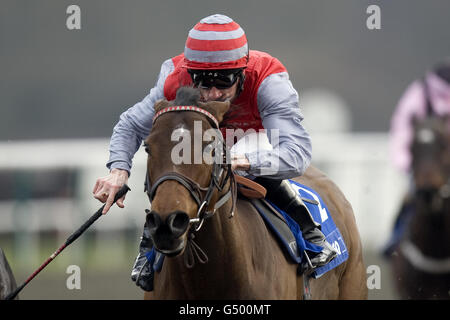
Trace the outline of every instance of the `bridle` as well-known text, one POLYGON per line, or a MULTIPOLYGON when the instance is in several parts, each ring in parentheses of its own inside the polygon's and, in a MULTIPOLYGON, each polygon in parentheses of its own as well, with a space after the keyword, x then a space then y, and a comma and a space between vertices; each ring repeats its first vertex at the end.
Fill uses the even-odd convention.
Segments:
MULTIPOLYGON (((199 231, 203 224, 205 219, 212 217, 216 211, 222 206, 232 197, 232 205, 229 218, 233 217, 236 203, 237 188, 233 173, 231 169, 231 164, 223 160, 221 164, 214 160, 211 176, 211 180, 208 187, 203 187, 185 175, 177 172, 169 172, 160 177, 153 185, 150 184, 148 171, 146 175, 146 182, 145 191, 147 194, 150 202, 152 202, 157 189, 163 182, 171 180, 179 183, 185 187, 198 205, 197 216, 189 221, 191 225, 190 233, 199 231), (215 203, 212 211, 207 211, 215 190, 221 193, 229 180, 231 182, 228 191, 219 198, 215 203)), ((218 137, 222 138, 223 155, 228 158, 226 144, 224 143, 222 134, 219 128, 219 124, 217 120, 212 114, 205 110, 196 106, 174 106, 164 108, 155 114, 153 121, 153 125, 162 114, 169 112, 194 111, 204 115, 218 132, 218 137)))

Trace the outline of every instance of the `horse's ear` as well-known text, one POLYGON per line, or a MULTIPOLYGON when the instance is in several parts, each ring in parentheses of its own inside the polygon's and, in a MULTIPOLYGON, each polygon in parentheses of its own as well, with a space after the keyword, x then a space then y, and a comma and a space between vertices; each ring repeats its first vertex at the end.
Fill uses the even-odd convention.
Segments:
POLYGON ((231 104, 229 101, 224 102, 216 101, 212 101, 205 103, 201 103, 201 107, 209 112, 217 119, 219 123, 221 123, 225 114, 229 109, 231 104))
POLYGON ((165 99, 161 99, 156 102, 154 106, 155 114, 162 109, 169 106, 169 102, 165 99))

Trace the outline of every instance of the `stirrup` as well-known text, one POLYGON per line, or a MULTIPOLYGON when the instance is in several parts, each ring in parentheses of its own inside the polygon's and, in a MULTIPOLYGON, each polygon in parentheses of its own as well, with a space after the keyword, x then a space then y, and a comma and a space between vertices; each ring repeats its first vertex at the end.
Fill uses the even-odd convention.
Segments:
POLYGON ((312 264, 311 260, 306 250, 303 251, 303 252, 306 259, 306 262, 303 262, 298 265, 297 272, 299 275, 303 275, 307 276, 311 275, 311 274, 315 268, 314 267, 312 264))

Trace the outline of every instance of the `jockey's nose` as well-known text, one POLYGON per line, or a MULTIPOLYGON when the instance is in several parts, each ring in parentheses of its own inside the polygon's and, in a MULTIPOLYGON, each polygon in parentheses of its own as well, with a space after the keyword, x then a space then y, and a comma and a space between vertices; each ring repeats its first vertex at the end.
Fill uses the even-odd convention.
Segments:
POLYGON ((221 90, 220 90, 215 87, 211 87, 207 92, 207 101, 214 101, 218 99, 222 96, 223 92, 222 94, 221 90))

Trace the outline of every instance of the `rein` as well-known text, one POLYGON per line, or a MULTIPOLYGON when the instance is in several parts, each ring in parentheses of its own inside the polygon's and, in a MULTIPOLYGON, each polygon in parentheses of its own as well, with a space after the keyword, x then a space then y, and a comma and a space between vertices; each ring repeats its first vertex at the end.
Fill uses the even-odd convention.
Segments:
MULTIPOLYGON (((179 183, 188 190, 198 206, 197 214, 196 218, 191 218, 189 222, 191 226, 188 231, 186 249, 184 255, 184 259, 186 267, 191 268, 195 265, 195 257, 201 263, 208 263, 208 258, 205 252, 194 241, 194 233, 200 230, 205 220, 213 216, 217 210, 221 207, 231 198, 232 200, 232 205, 229 218, 233 218, 236 205, 237 191, 237 187, 234 175, 231 169, 231 164, 220 164, 214 161, 209 187, 201 187, 197 182, 186 176, 177 172, 169 172, 160 177, 152 186, 150 183, 148 171, 146 177, 146 192, 150 202, 152 202, 158 188, 163 182, 171 180, 179 183), (230 181, 230 186, 227 192, 219 198, 214 205, 212 211, 206 211, 210 205, 211 199, 216 189, 220 194, 228 181, 230 181)), ((220 133, 219 137, 222 137, 223 155, 227 154, 226 144, 224 143, 222 134, 219 128, 219 122, 213 115, 205 110, 195 106, 174 106, 161 109, 153 118, 153 124, 163 114, 170 112, 191 111, 200 113, 208 118, 216 130, 220 133)))

